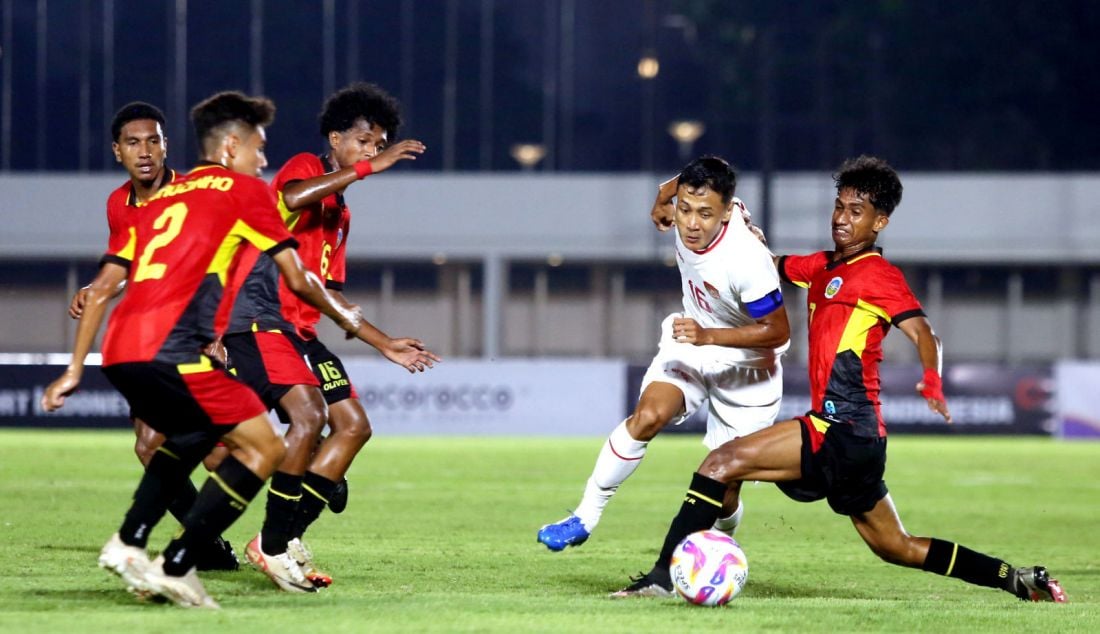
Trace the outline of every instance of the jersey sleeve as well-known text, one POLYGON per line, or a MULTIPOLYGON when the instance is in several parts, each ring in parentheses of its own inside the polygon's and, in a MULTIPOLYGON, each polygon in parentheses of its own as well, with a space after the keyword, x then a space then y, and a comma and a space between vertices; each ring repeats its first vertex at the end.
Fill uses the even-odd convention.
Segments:
POLYGON ((876 283, 870 286, 860 299, 879 311, 881 316, 888 320, 891 324, 896 325, 908 318, 926 315, 919 302, 911 290, 900 269, 886 262, 876 276, 876 283))
POLYGON ((290 183, 308 179, 323 175, 323 168, 317 156, 307 153, 300 153, 291 158, 280 168, 272 182, 271 186, 275 191, 280 192, 290 183))
POLYGON ((749 315, 755 319, 763 318, 783 305, 779 276, 769 251, 757 239, 746 232, 743 249, 739 249, 740 255, 739 263, 732 269, 731 278, 732 290, 737 294, 749 315))
POLYGON ((782 256, 778 263, 778 270, 780 277, 784 280, 802 288, 808 288, 813 275, 827 265, 827 257, 824 251, 805 256, 791 255, 782 256))
POLYGON ((271 188, 275 192, 278 210, 284 223, 288 226, 292 227, 303 210, 291 211, 284 202, 283 192, 287 185, 295 182, 312 178, 323 175, 323 166, 317 156, 307 153, 300 153, 291 158, 277 173, 271 184, 271 188))
POLYGON ((340 230, 341 239, 332 254, 325 282, 327 288, 339 291, 343 290, 346 277, 346 248, 350 226, 350 214, 346 214, 340 230))
POLYGON ((107 249, 100 261, 100 265, 109 262, 128 268, 133 258, 136 245, 136 232, 133 226, 134 214, 134 209, 125 204, 125 196, 121 196, 115 193, 108 198, 106 211, 109 230, 108 245, 107 249))
POLYGON ((298 243, 290 234, 278 212, 273 191, 261 179, 241 178, 238 181, 241 185, 237 206, 239 217, 232 231, 272 257, 284 249, 297 247, 298 243))

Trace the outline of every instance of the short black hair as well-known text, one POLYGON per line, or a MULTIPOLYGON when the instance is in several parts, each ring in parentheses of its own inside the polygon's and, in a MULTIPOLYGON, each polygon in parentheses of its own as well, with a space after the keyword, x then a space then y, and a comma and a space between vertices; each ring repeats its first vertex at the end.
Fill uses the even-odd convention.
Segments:
POLYGON ((127 123, 137 120, 153 120, 160 124, 163 128, 166 124, 165 116, 161 110, 147 102, 135 101, 122 106, 115 114, 110 127, 112 142, 118 142, 122 129, 127 123))
POLYGON ((373 83, 355 82, 331 95, 326 101, 319 116, 320 132, 323 137, 327 137, 330 132, 344 132, 353 127, 358 119, 363 119, 369 124, 375 124, 384 129, 390 141, 393 141, 402 122, 399 102, 383 89, 373 83))
POLYGON ((220 132, 227 123, 242 123, 253 128, 260 126, 269 126, 274 120, 276 108, 271 100, 263 96, 251 97, 236 91, 224 91, 216 94, 200 102, 191 109, 191 117, 200 147, 204 147, 205 141, 210 137, 220 132))
POLYGON ((848 159, 842 164, 833 178, 838 194, 842 189, 850 188, 867 197, 875 209, 889 217, 902 200, 903 188, 898 174, 885 160, 872 156, 862 155, 856 158, 848 159))
POLYGON ((682 169, 679 175, 677 186, 685 185, 694 188, 705 186, 719 194, 723 203, 729 205, 734 195, 736 187, 736 173, 732 166, 722 158, 711 155, 705 155, 690 162, 682 169))

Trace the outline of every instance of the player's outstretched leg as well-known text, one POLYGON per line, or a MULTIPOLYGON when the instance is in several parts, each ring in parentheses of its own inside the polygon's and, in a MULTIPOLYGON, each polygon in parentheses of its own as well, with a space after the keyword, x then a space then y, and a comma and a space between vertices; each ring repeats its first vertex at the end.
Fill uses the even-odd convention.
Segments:
POLYGON ((627 419, 618 425, 611 433, 601 449, 592 473, 588 479, 581 502, 573 513, 557 522, 545 525, 537 532, 537 540, 552 551, 557 552, 571 546, 579 546, 586 542, 598 523, 606 506, 619 487, 636 469, 645 455, 648 441, 638 441, 630 435, 627 419))
POLYGON ((940 539, 911 536, 903 528, 892 501, 891 496, 887 494, 876 502, 868 512, 851 514, 854 526, 873 552, 889 563, 921 569, 932 573, 955 578, 976 585, 1001 589, 1023 600, 1065 602, 1066 596, 1057 580, 1051 579, 1046 569, 1040 566, 1015 568, 1003 560, 975 551, 956 543, 940 539))
POLYGON ((633 414, 614 429, 602 447, 580 503, 571 515, 557 522, 543 526, 538 532, 537 540, 552 551, 560 551, 569 546, 579 546, 587 540, 599 521, 606 506, 623 482, 633 474, 645 456, 648 444, 674 417, 685 412, 685 399, 680 387, 663 381, 651 381, 645 387, 633 414))

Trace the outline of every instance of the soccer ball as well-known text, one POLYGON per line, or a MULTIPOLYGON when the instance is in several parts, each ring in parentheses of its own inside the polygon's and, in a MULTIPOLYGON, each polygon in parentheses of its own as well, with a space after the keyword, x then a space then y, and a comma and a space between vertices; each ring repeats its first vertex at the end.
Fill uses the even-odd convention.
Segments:
POLYGON ((737 542, 727 534, 714 530, 704 530, 689 535, 676 548, 671 558, 670 571, 673 584, 678 594, 690 603, 705 606, 720 606, 727 603, 740 593, 748 577, 748 564, 746 556, 737 542))

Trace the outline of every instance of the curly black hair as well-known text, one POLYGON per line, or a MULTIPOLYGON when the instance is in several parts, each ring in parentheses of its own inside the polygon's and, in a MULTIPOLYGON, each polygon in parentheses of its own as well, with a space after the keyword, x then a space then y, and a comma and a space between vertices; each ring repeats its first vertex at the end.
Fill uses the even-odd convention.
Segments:
POLYGON ((677 186, 684 185, 694 188, 705 186, 719 194, 723 203, 728 205, 734 196, 736 185, 736 172, 723 158, 711 155, 705 155, 690 162, 681 170, 678 180, 677 186))
POLYGON ((159 123, 162 127, 165 126, 165 117, 162 111, 149 103, 139 101, 135 101, 122 106, 115 114, 110 127, 112 141, 118 142, 122 129, 127 123, 137 120, 153 120, 159 123))
POLYGON ((856 158, 846 160, 833 177, 838 192, 846 188, 851 188, 867 197, 875 208, 889 217, 902 200, 903 188, 898 174, 885 160, 872 156, 862 155, 856 158))
POLYGON ((319 116, 320 132, 323 137, 327 137, 330 132, 343 132, 352 128, 358 119, 363 119, 369 124, 375 124, 384 129, 390 141, 393 141, 402 122, 399 102, 383 89, 373 83, 355 82, 331 95, 326 101, 319 116))
POLYGON ((218 133, 225 124, 237 122, 253 127, 260 126, 269 126, 274 120, 276 108, 271 100, 263 96, 251 97, 237 91, 225 91, 213 95, 194 106, 191 111, 191 117, 200 147, 210 137, 218 133))

